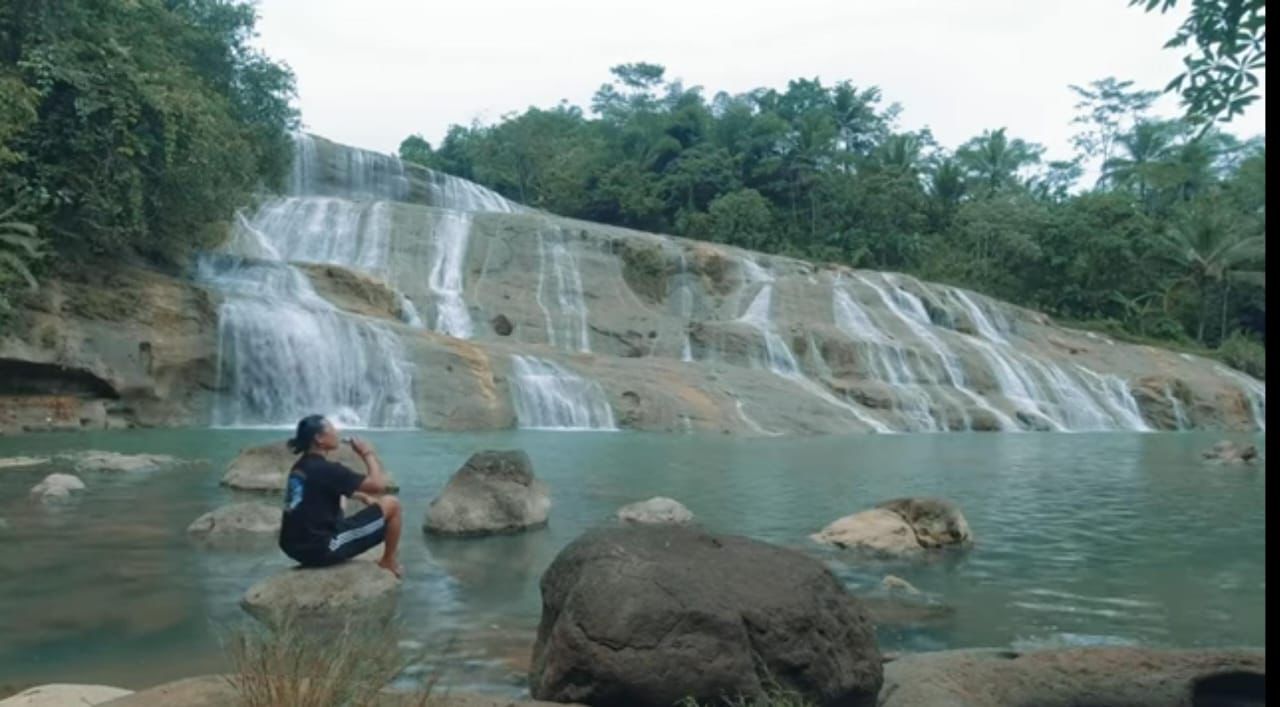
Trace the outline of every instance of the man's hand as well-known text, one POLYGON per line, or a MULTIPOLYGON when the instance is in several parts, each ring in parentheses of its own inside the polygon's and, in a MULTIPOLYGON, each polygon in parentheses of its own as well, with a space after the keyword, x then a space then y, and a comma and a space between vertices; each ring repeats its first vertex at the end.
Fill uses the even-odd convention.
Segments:
POLYGON ((372 445, 361 438, 352 437, 350 441, 350 445, 355 453, 363 458, 374 452, 372 445))
POLYGON ((377 502, 375 498, 370 495, 359 491, 351 493, 351 498, 356 501, 362 503, 366 506, 371 506, 376 505, 377 502))

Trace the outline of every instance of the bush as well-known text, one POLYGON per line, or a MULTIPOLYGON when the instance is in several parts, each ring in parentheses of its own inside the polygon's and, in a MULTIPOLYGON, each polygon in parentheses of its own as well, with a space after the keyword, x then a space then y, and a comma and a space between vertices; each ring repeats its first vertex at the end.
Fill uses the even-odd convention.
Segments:
POLYGON ((1219 346, 1218 353, 1221 360, 1230 366, 1261 380, 1265 380, 1265 371, 1266 357, 1265 346, 1257 341, 1236 331, 1219 346))
MULTIPOLYGON (((411 664, 421 659, 421 655, 407 655, 401 651, 393 631, 386 627, 350 623, 336 631, 303 631, 295 620, 287 619, 274 628, 244 627, 223 640, 232 667, 231 682, 245 707, 362 707, 376 704, 381 691, 411 664)), ((437 679, 433 675, 415 697, 418 707, 429 707, 437 679)))

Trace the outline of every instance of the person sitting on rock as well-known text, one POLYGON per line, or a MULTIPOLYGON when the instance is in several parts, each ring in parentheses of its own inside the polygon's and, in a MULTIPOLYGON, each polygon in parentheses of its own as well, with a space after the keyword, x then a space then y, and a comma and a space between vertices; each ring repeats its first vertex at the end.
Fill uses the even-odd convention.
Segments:
POLYGON ((320 414, 302 418, 288 447, 300 455, 287 476, 279 545, 286 555, 306 567, 324 567, 348 560, 384 542, 384 550, 378 565, 400 577, 402 572, 396 556, 401 530, 401 506, 396 498, 386 495, 389 481, 372 446, 364 440, 353 438, 348 442, 366 465, 367 474, 362 475, 342 464, 327 460, 327 455, 340 447, 340 440, 335 426, 320 414), (342 496, 354 498, 368 506, 351 516, 344 518, 341 506, 342 496))

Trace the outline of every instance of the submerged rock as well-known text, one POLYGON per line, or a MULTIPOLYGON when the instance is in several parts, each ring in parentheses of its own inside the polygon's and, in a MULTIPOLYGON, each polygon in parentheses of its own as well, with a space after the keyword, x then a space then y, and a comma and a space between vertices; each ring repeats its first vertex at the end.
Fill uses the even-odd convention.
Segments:
POLYGON ((656 497, 643 501, 627 505, 619 509, 616 514, 617 519, 625 523, 650 524, 686 524, 694 522, 694 516, 687 508, 677 501, 664 497, 656 497))
POLYGON ((887 591, 892 593, 897 592, 913 595, 917 595, 922 594, 916 587, 906 580, 893 575, 886 575, 881 582, 881 587, 887 591))
POLYGON ((49 684, 33 687, 4 699, 0 699, 0 707, 64 707, 92 705, 99 705, 132 694, 130 690, 115 687, 98 685, 64 684, 49 684))
MULTIPOLYGON (((283 493, 286 476, 298 458, 282 441, 243 449, 230 464, 221 481, 222 485, 241 490, 262 492, 283 493)), ((359 473, 365 473, 365 464, 348 446, 344 446, 329 455, 330 460, 344 465, 359 473)))
POLYGON ((1253 464, 1258 458, 1258 451, 1255 445, 1246 445, 1242 447, 1231 441, 1224 440, 1217 443, 1210 449, 1201 453, 1203 458, 1223 464, 1253 464))
POLYGON ((1235 650, 1166 650, 1103 647, 1032 651, 962 650, 906 655, 886 664, 880 707, 914 707, 918 705, 951 705, 957 707, 1004 707, 1008 705, 1119 707, 1240 707, 1265 705, 1265 654, 1261 651, 1235 650))
POLYGON ((551 502, 548 487, 534 476, 530 457, 521 450, 485 451, 474 454, 453 476, 438 497, 429 504, 423 528, 425 532, 443 535, 468 536, 518 532, 546 525, 551 502))
POLYGON ((44 501, 67 499, 75 492, 85 490, 86 486, 78 477, 70 474, 55 473, 48 476, 30 490, 31 495, 37 496, 44 501))
POLYGON ((187 532, 193 536, 210 541, 258 536, 269 536, 279 532, 281 525, 281 509, 277 506, 259 502, 242 502, 224 506, 199 517, 188 526, 187 532))
POLYGON ((53 460, 49 457, 31 457, 19 456, 17 457, 0 457, 0 470, 9 469, 27 468, 49 464, 53 460))
POLYGON ((535 698, 593 704, 668 707, 689 696, 710 705, 727 698, 759 696, 772 678, 818 705, 873 705, 882 680, 881 658, 871 623, 862 605, 822 563, 798 552, 743 537, 715 535, 694 527, 675 525, 628 525, 595 529, 579 537, 558 555, 541 580, 543 611, 534 650, 529 689, 535 698))
POLYGON ((74 464, 75 469, 80 473, 97 471, 123 473, 154 471, 163 467, 173 466, 187 463, 175 457, 157 454, 125 454, 107 451, 91 450, 65 455, 60 457, 74 464))
POLYGON ((321 568, 293 568, 261 581, 251 587, 242 598, 240 604, 245 611, 264 623, 275 625, 287 618, 303 623, 340 624, 347 621, 388 621, 394 613, 400 580, 393 574, 369 560, 357 559, 333 566, 321 568))

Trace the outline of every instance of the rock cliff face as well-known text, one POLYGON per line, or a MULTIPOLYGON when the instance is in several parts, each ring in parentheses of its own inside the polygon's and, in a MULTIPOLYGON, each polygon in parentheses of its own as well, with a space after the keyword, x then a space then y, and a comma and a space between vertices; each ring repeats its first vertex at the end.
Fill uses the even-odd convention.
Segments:
POLYGON ((1265 427, 1264 384, 1214 362, 1059 327, 1045 316, 969 292, 896 274, 846 269, 567 219, 525 208, 469 182, 310 136, 301 136, 289 195, 268 198, 241 213, 221 251, 205 255, 189 280, 140 271, 123 272, 131 307, 103 321, 92 308, 68 309, 59 289, 23 332, 0 339, 0 366, 6 375, 0 392, 30 419, 38 396, 63 396, 75 402, 74 424, 289 424, 307 412, 321 410, 346 422, 385 427, 700 430, 752 435, 913 431, 1256 429, 1265 427))

